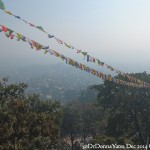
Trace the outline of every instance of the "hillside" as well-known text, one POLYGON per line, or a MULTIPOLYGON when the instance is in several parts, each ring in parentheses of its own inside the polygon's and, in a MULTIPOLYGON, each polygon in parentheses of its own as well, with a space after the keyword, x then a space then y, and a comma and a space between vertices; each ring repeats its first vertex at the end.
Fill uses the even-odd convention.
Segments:
MULTIPOLYGON (((41 97, 46 98, 50 98, 59 100, 63 102, 68 101, 79 99, 83 98, 83 96, 86 97, 85 92, 86 94, 86 90, 90 85, 99 84, 103 82, 99 79, 89 74, 76 69, 64 64, 54 64, 52 65, 37 65, 20 67, 12 68, 14 69, 10 68, 1 69, 0 73, 2 78, 3 77, 9 77, 9 81, 12 82, 24 82, 28 83, 28 86, 27 93, 36 93, 40 95, 41 97)), ((88 98, 90 94, 90 90, 88 90, 88 98)), ((93 92, 92 95, 93 97, 93 92)), ((96 95, 94 98, 95 99, 96 95)))

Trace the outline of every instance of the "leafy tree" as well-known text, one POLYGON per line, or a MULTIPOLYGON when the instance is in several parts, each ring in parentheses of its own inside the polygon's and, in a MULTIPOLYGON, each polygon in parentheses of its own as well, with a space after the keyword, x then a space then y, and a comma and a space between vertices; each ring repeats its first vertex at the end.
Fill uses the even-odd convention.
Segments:
POLYGON ((87 102, 89 103, 79 103, 77 107, 78 109, 79 111, 80 109, 81 114, 82 122, 81 126, 82 134, 81 134, 83 138, 84 144, 86 143, 86 139, 87 137, 91 137, 91 138, 95 137, 95 136, 103 133, 103 128, 105 128, 105 119, 104 119, 102 114, 103 114, 101 109, 97 107, 95 103, 91 103, 87 102))
POLYGON ((64 107, 64 116, 62 124, 62 129, 61 127, 62 132, 62 136, 70 139, 71 143, 72 150, 73 150, 74 140, 75 142, 76 137, 78 137, 81 132, 81 127, 82 121, 80 112, 77 108, 76 105, 77 107, 77 105, 73 103, 70 103, 64 107))
POLYGON ((24 94, 26 87, 27 89, 27 84, 21 83, 17 85, 18 84, 12 84, 8 85, 8 78, 3 78, 1 82, 0 80, 0 111, 4 111, 8 109, 7 106, 8 108, 7 103, 9 102, 13 99, 19 99, 21 100, 25 98, 25 94, 24 94))
POLYGON ((61 132, 62 134, 62 138, 66 138, 68 143, 71 143, 72 149, 74 149, 76 145, 79 148, 78 141, 75 140, 81 140, 80 143, 82 140, 84 144, 87 143, 87 139, 88 137, 91 138, 96 136, 97 135, 102 134, 103 130, 104 126, 105 128, 105 124, 102 120, 102 115, 101 111, 97 108, 95 104, 79 102, 76 102, 78 101, 67 104, 68 105, 64 106, 64 115, 63 119, 61 132), (68 138, 69 136, 69 140, 68 138))
MULTIPOLYGON (((121 86, 108 81, 105 81, 104 85, 93 86, 93 88, 97 90, 98 92, 97 101, 98 99, 99 106, 103 108, 107 116, 107 128, 105 129, 106 133, 106 135, 114 137, 118 142, 121 138, 125 137, 129 140, 137 144, 141 144, 145 145, 145 144, 149 143, 150 123, 150 118, 148 114, 150 114, 150 89, 144 88, 137 88, 121 86)), ((147 82, 150 82, 150 75, 148 75, 145 71, 144 73, 140 73, 132 74, 132 76, 134 76, 147 82)), ((120 142, 122 141, 121 139, 120 142)))
POLYGON ((0 103, 1 101, 0 110, 0 149, 2 150, 9 149, 22 150, 26 150, 30 149, 37 150, 46 150, 54 148, 57 144, 59 138, 60 132, 60 127, 62 119, 62 110, 60 104, 57 102, 53 102, 49 100, 40 100, 40 98, 36 95, 31 95, 27 97, 25 96, 24 92, 27 86, 26 84, 10 84, 10 86, 5 78, 0 84, 0 103))

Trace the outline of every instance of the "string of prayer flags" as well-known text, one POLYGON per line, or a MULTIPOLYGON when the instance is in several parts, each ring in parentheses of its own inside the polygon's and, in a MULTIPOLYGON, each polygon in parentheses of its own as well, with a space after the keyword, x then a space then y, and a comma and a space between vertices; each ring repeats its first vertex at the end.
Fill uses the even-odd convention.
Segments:
MULTIPOLYGON (((48 53, 48 52, 52 55, 57 57, 58 58, 62 59, 63 61, 66 60, 66 63, 79 69, 92 74, 93 75, 98 77, 104 80, 108 80, 108 81, 116 83, 122 85, 126 86, 130 86, 140 88, 150 88, 150 83, 147 83, 143 81, 142 82, 138 84, 139 83, 128 82, 123 80, 117 79, 116 79, 110 75, 107 75, 101 72, 89 67, 74 60, 70 58, 66 57, 63 55, 53 50, 48 47, 47 47, 46 51, 45 49, 43 49, 43 47, 45 48, 46 46, 42 46, 42 44, 40 44, 26 37, 26 39, 25 41, 24 39, 24 42, 28 42, 29 44, 33 44, 31 45, 37 49, 35 50, 41 50, 42 48, 45 52, 43 53, 48 53)), ((0 30, 4 31, 4 33, 9 30, 11 30, 11 31, 13 30, 6 28, 8 27, 2 26, 1 25, 2 29, 0 30)), ((19 33, 13 32, 17 34, 16 35, 12 34, 10 35, 12 35, 17 38, 18 38, 18 35, 22 37, 24 37, 26 36, 24 36, 19 33)), ((108 65, 107 67, 109 67, 108 65)))
POLYGON ((3 10, 5 9, 4 2, 3 4, 2 0, 0 0, 0 9, 3 10))
MULTIPOLYGON (((14 15, 9 11, 5 11, 6 13, 12 15, 17 18, 22 20, 23 21, 33 27, 35 27, 40 30, 46 33, 47 33, 49 38, 53 38, 54 36, 46 32, 43 28, 44 27, 33 25, 35 24, 27 23, 29 22, 22 19, 18 16, 14 15)), ((65 42, 64 42, 61 40, 55 37, 56 41, 60 44, 63 44, 67 47, 72 49, 76 49, 77 53, 82 53, 82 54, 84 57, 85 58, 87 54, 87 52, 82 52, 80 49, 80 51, 73 46, 70 45, 65 42)), ((93 59, 94 60, 90 62, 93 62, 95 63, 96 58, 92 57, 93 59)))
MULTIPOLYGON (((31 46, 31 48, 35 47, 37 49, 35 50, 48 49, 49 47, 50 46, 45 47, 47 46, 42 46, 42 45, 32 40, 29 40, 28 38, 28 42, 31 46)), ((129 80, 132 80, 138 83, 139 83, 143 84, 144 82, 140 80, 130 76, 126 74, 121 72, 122 71, 116 70, 118 73, 124 76, 127 76, 129 80)), ((25 42, 27 38, 24 36, 18 33, 17 32, 17 36, 16 36, 18 39, 19 41, 20 39, 23 40, 25 42)), ((10 33, 14 32, 13 31, 4 26, 3 25, 1 31, 8 32, 6 31, 10 31, 10 33)), ((59 57, 61 56, 57 53, 53 52, 50 53, 58 57, 59 57)), ((97 59, 98 63, 99 64, 103 66, 104 64, 105 63, 101 62, 97 59)), ((112 70, 114 69, 112 68, 110 68, 112 67, 106 64, 106 67, 112 70)), ((14 37, 14 35, 12 34, 9 34, 10 38, 13 39, 14 37)), ((95 62, 95 60, 90 56, 88 56, 88 58, 92 58, 91 61, 95 62)), ((86 56, 87 55, 86 51, 85 54, 83 51, 82 54, 86 56)), ((81 53, 81 51, 79 50, 77 51, 81 53)), ((48 52, 46 51, 45 51, 46 53, 48 52)))
MULTIPOLYGON (((34 27, 43 32, 46 34, 47 34, 48 38, 54 38, 59 44, 64 45, 69 48, 72 49, 76 50, 77 54, 82 54, 84 57, 85 60, 85 57, 90 57, 94 59, 91 59, 87 58, 87 62, 91 62, 95 63, 96 61, 94 60, 98 60, 97 61, 98 66, 103 67, 104 65, 105 64, 106 68, 110 70, 110 71, 114 71, 119 75, 124 75, 122 76, 127 77, 127 75, 126 74, 122 72, 117 69, 114 68, 109 65, 108 65, 103 62, 100 61, 100 60, 89 55, 87 55, 87 52, 82 52, 84 51, 79 50, 73 46, 70 45, 57 38, 53 35, 50 34, 43 29, 43 27, 34 25, 35 24, 30 23, 27 21, 18 16, 14 15, 12 12, 4 10, 4 9, 2 9, 5 13, 15 17, 16 18, 22 21, 30 26, 34 27)), ((132 78, 127 78, 131 81, 133 81, 139 83, 139 81, 134 78, 130 77, 132 78)), ((25 40, 24 38, 22 39, 23 38, 18 38, 18 40, 23 39, 21 40, 25 40)), ((0 3, 2 6, 2 1, 0 0, 1 3, 0 3)))
POLYGON ((18 41, 23 40, 21 41, 28 42, 30 44, 31 48, 35 48, 37 50, 41 50, 42 49, 46 50, 49 49, 49 46, 44 46, 38 43, 39 42, 35 42, 35 41, 30 39, 19 33, 17 33, 10 29, 5 26, 1 26, 2 29, 0 30, 4 32, 7 37, 10 37, 10 39, 14 39, 12 38, 16 37, 18 41), (17 35, 12 34, 13 32, 17 35))
MULTIPOLYGON (((94 60, 97 60, 98 66, 102 66, 103 67, 105 65, 107 69, 111 70, 109 71, 114 71, 119 75, 121 75, 125 77, 128 77, 129 80, 137 83, 141 83, 143 82, 139 80, 130 76, 131 75, 128 75, 122 72, 117 69, 114 68, 109 65, 105 64, 105 63, 100 61, 100 60, 89 55, 87 55, 87 52, 84 52, 75 48, 75 47, 70 45, 55 37, 44 30, 43 27, 34 25, 35 24, 30 23, 27 21, 23 19, 21 19, 21 17, 15 15, 11 12, 10 11, 6 11, 3 3, 2 0, 0 0, 0 9, 4 11, 5 13, 15 17, 15 18, 19 19, 25 23, 30 25, 30 26, 34 27, 47 34, 48 36, 48 38, 52 38, 54 37, 54 38, 59 44, 63 44, 67 47, 71 49, 75 49, 76 50, 78 54, 82 54, 84 56, 84 60, 86 56, 87 58, 87 62, 91 62, 95 63, 96 61, 94 60)), ((17 38, 18 42, 20 39, 24 41, 25 41, 25 37, 22 37, 18 35, 18 40, 17 38)), ((8 36, 12 39, 13 37, 10 33, 10 35, 8 34, 5 35, 8 36)), ((31 47, 33 47, 32 45, 31 47)), ((37 49, 39 49, 38 47, 37 49)))

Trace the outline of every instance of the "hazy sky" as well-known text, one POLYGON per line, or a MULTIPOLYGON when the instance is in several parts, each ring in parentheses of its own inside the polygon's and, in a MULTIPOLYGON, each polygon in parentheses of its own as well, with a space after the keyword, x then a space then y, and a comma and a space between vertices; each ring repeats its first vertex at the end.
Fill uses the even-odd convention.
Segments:
MULTIPOLYGON (((84 51, 87 51, 91 55, 123 71, 135 72, 135 71, 139 72, 146 71, 150 73, 150 4, 150 0, 42 0, 26 0, 22 1, 14 0, 13 1, 7 0, 2 0, 5 4, 6 9, 28 21, 37 25, 41 25, 45 30, 59 38, 84 51)), ((15 40, 9 40, 0 33, 0 67, 5 64, 9 65, 14 64, 22 65, 39 64, 48 64, 57 62, 55 57, 47 55, 46 56, 41 52, 37 52, 31 49, 29 45, 22 42, 18 42, 15 40)), ((6 25, 14 30, 43 44, 48 45, 52 48, 57 50, 74 59, 77 59, 87 64, 80 55, 77 55, 74 51, 58 45, 54 40, 48 38, 41 32, 33 28, 26 25, 22 22, 4 13, 0 9, 0 24, 6 25)))

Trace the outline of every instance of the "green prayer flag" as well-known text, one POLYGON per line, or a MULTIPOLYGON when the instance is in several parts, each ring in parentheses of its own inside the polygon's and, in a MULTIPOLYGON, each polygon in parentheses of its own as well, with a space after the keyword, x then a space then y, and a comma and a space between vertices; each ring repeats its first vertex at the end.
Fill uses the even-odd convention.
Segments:
POLYGON ((82 53, 85 57, 87 54, 87 52, 82 52, 82 53))
POLYGON ((0 0, 0 9, 3 10, 5 9, 4 2, 3 4, 2 0, 0 0))
POLYGON ((14 31, 13 31, 9 29, 6 33, 5 33, 8 38, 14 31))
POLYGON ((37 26, 35 27, 42 31, 44 31, 44 30, 41 26, 37 26))

